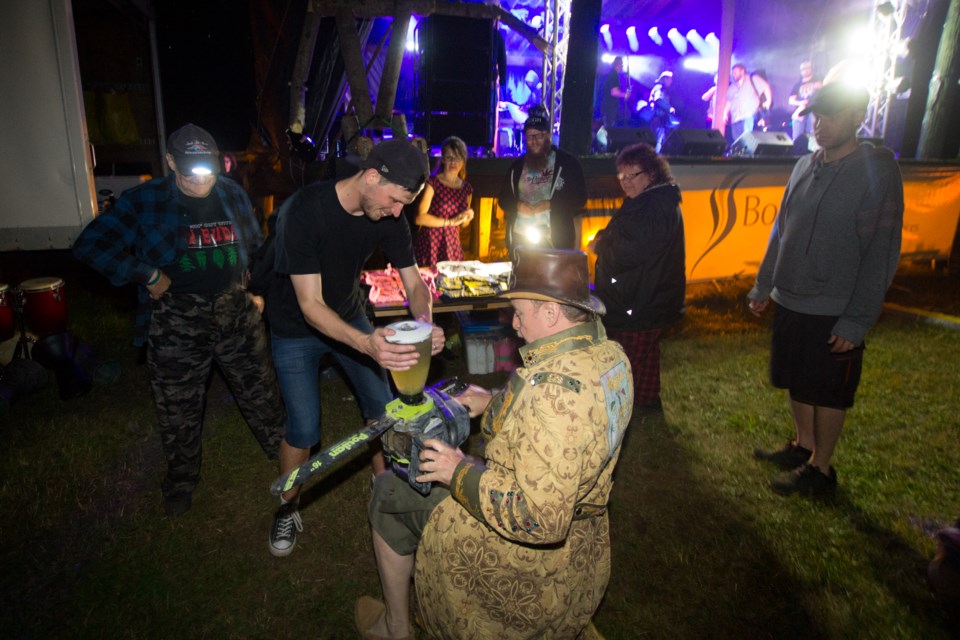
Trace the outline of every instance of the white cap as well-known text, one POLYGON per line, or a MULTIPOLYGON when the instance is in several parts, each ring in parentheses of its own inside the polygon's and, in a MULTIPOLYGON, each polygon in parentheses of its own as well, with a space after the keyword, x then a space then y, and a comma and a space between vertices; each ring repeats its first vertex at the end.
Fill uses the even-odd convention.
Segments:
POLYGON ((387 342, 395 344, 417 344, 427 339, 431 336, 433 328, 432 324, 415 320, 405 320, 389 324, 386 328, 394 330, 396 334, 386 337, 387 342))

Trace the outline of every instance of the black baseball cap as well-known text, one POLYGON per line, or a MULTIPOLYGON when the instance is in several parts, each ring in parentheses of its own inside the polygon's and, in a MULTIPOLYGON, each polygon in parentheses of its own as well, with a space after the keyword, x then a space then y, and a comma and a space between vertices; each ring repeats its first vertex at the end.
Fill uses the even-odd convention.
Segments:
POLYGON ((374 147, 366 158, 361 158, 354 156, 348 158, 352 163, 364 169, 373 169, 377 171, 387 180, 404 188, 413 193, 418 193, 422 188, 429 174, 429 167, 426 155, 410 141, 399 139, 394 139, 381 142, 374 147))
POLYGON ((817 91, 806 108, 798 114, 804 116, 812 112, 821 115, 832 115, 849 108, 865 109, 869 102, 869 95, 866 89, 858 86, 854 86, 839 82, 834 82, 824 86, 817 91))
POLYGON ((177 130, 170 135, 167 146, 167 150, 173 158, 178 173, 185 175, 199 174, 203 175, 216 174, 219 170, 219 151, 216 142, 210 133, 193 124, 187 124, 177 130))
POLYGON ((524 133, 530 129, 542 131, 549 131, 550 127, 548 114, 546 108, 542 105, 538 104, 531 107, 528 113, 528 117, 523 126, 524 133))

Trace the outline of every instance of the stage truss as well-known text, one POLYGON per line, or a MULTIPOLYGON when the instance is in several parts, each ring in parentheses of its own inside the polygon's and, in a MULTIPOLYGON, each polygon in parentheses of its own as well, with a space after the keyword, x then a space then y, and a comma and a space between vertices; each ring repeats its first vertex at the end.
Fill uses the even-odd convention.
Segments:
POLYGON ((561 121, 561 104, 566 57, 568 49, 570 8, 571 0, 545 0, 545 5, 543 27, 543 38, 552 45, 549 51, 543 55, 543 66, 541 76, 544 80, 544 101, 550 115, 550 130, 554 131, 554 124, 561 121))
POLYGON ((871 13, 870 34, 873 40, 871 49, 869 81, 867 88, 870 94, 866 117, 858 134, 865 137, 884 139, 886 133, 889 108, 898 90, 899 78, 897 72, 898 59, 905 54, 906 46, 903 32, 908 4, 907 0, 876 0, 871 13))

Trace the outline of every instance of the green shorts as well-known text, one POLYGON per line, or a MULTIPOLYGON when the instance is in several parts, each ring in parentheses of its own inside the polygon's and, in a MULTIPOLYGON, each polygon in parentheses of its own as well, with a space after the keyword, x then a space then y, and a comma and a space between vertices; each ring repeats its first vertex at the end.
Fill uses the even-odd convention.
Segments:
POLYGON ((424 496, 416 491, 403 479, 388 472, 378 475, 374 482, 368 513, 371 527, 397 554, 405 556, 414 554, 426 523, 434 507, 450 494, 448 490, 438 485, 434 485, 429 495, 424 496))

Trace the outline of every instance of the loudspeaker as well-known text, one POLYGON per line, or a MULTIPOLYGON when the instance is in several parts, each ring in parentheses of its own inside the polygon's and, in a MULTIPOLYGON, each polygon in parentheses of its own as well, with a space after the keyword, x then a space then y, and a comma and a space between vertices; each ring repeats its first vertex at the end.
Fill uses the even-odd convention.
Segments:
POLYGON ((496 54, 495 45, 496 32, 491 20, 438 15, 433 15, 418 24, 419 53, 416 64, 416 113, 414 119, 414 131, 427 139, 430 145, 439 145, 445 137, 452 135, 460 136, 468 146, 492 147, 496 104, 495 85, 496 54))
POLYGON ((792 155, 797 156, 805 155, 814 151, 817 147, 815 142, 812 137, 805 134, 800 134, 793 142, 792 155))
POLYGON ((661 152, 665 155, 680 156, 722 156, 726 147, 726 141, 722 133, 714 129, 675 129, 667 138, 662 146, 661 152))
POLYGON ((653 131, 648 128, 614 127, 607 130, 607 151, 615 153, 627 146, 642 142, 652 146, 656 146, 656 136, 653 131))
POLYGON ((731 151, 730 155, 744 157, 783 157, 792 155, 794 150, 794 143, 790 135, 783 132, 765 131, 744 132, 731 146, 731 151))

